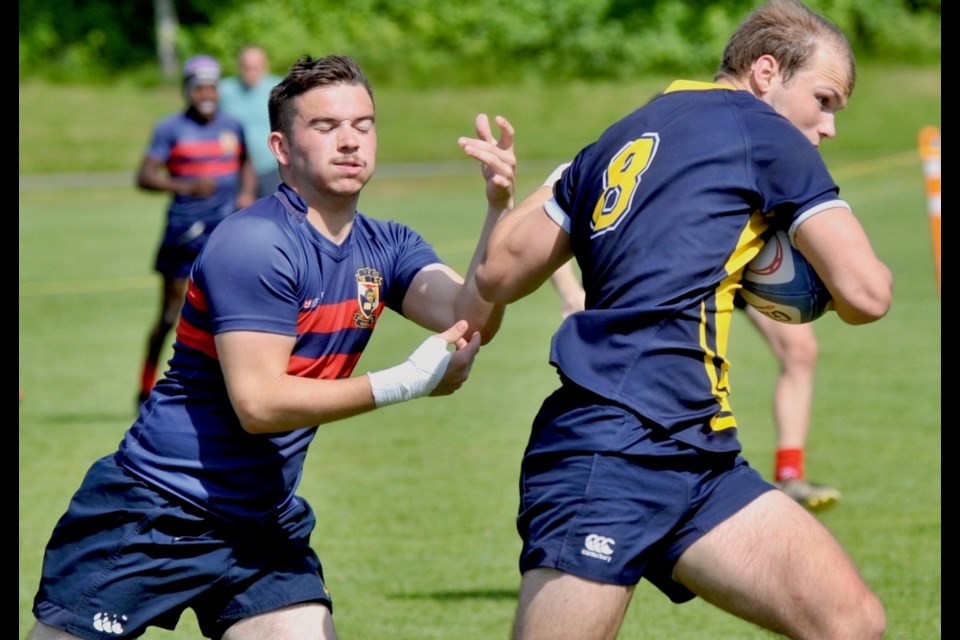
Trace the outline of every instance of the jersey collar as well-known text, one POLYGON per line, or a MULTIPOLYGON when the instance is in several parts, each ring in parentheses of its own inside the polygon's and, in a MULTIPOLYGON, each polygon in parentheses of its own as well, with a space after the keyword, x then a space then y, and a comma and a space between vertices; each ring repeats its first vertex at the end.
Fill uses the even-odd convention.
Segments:
POLYGON ((715 90, 719 89, 726 90, 736 90, 731 86, 726 84, 688 80, 676 80, 670 84, 664 92, 665 94, 680 91, 705 90, 715 90))

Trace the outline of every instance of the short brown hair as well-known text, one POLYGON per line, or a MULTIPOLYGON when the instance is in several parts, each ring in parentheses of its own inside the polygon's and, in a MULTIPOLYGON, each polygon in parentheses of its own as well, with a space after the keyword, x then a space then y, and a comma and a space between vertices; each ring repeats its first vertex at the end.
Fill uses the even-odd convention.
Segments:
POLYGON ((749 73, 754 62, 763 55, 771 55, 778 61, 784 80, 789 80, 793 74, 807 67, 820 45, 833 45, 837 53, 846 57, 848 63, 846 93, 849 98, 856 80, 856 73, 854 57, 847 38, 835 23, 809 9, 797 0, 770 0, 750 14, 741 24, 728 41, 724 51, 718 76, 742 78, 749 73))
POLYGON ((317 59, 304 55, 291 66, 288 73, 270 92, 268 107, 271 130, 289 133, 289 129, 293 116, 291 103, 294 98, 316 87, 342 84, 363 86, 373 101, 373 91, 368 79, 357 61, 351 57, 344 55, 330 55, 317 59))

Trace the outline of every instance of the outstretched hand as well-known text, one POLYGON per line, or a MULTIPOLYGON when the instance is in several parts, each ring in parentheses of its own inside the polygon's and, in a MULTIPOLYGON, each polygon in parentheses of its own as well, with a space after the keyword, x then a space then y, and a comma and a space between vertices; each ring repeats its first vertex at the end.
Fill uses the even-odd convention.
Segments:
POLYGON ((494 138, 490 121, 486 114, 479 114, 476 118, 475 125, 477 138, 460 137, 457 142, 466 154, 482 163, 482 173, 487 183, 486 194, 489 204, 493 207, 504 208, 510 206, 515 193, 516 159, 513 148, 514 130, 510 122, 502 116, 496 116, 495 121, 500 130, 501 135, 499 139, 494 138))
POLYGON ((454 345, 456 349, 450 356, 445 372, 441 380, 430 394, 432 396, 450 395, 460 388, 468 378, 472 365, 480 347, 480 333, 474 332, 467 341, 465 334, 469 324, 462 320, 437 336, 446 340, 448 344, 454 345))

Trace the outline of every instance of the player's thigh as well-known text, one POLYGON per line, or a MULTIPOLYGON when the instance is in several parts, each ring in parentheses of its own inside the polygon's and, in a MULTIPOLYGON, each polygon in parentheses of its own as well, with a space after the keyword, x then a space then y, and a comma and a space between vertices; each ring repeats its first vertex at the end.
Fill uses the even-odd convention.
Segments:
POLYGON ((698 540, 680 558, 674 570, 674 577, 703 599, 734 614, 772 629, 789 632, 825 623, 844 613, 860 612, 864 602, 873 599, 852 561, 829 531, 808 512, 781 492, 771 491, 762 495, 698 540))
POLYGON ((28 636, 27 640, 81 640, 75 636, 41 623, 37 622, 28 636))
POLYGON ((267 638, 278 640, 336 640, 337 636, 334 627, 330 610, 324 605, 317 603, 303 603, 250 617, 231 625, 223 635, 223 640, 260 640, 267 638))
POLYGON ((627 609, 634 587, 600 583, 564 573, 555 569, 541 568, 527 571, 523 576, 519 601, 513 631, 513 640, 531 640, 545 638, 553 640, 606 640, 615 638, 627 609))

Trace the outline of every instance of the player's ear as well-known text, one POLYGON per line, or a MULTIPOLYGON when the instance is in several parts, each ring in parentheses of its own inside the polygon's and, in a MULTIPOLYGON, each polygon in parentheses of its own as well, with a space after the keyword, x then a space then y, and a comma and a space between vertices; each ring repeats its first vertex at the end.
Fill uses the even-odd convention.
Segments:
POLYGON ((290 162, 289 158, 288 141, 284 133, 277 131, 272 131, 269 136, 267 142, 268 146, 280 165, 284 166, 288 166, 290 162))
POLYGON ((779 62, 771 54, 765 54, 757 59, 751 68, 750 75, 750 84, 752 92, 758 97, 762 99, 772 90, 778 80, 783 80, 780 76, 780 69, 779 62))

